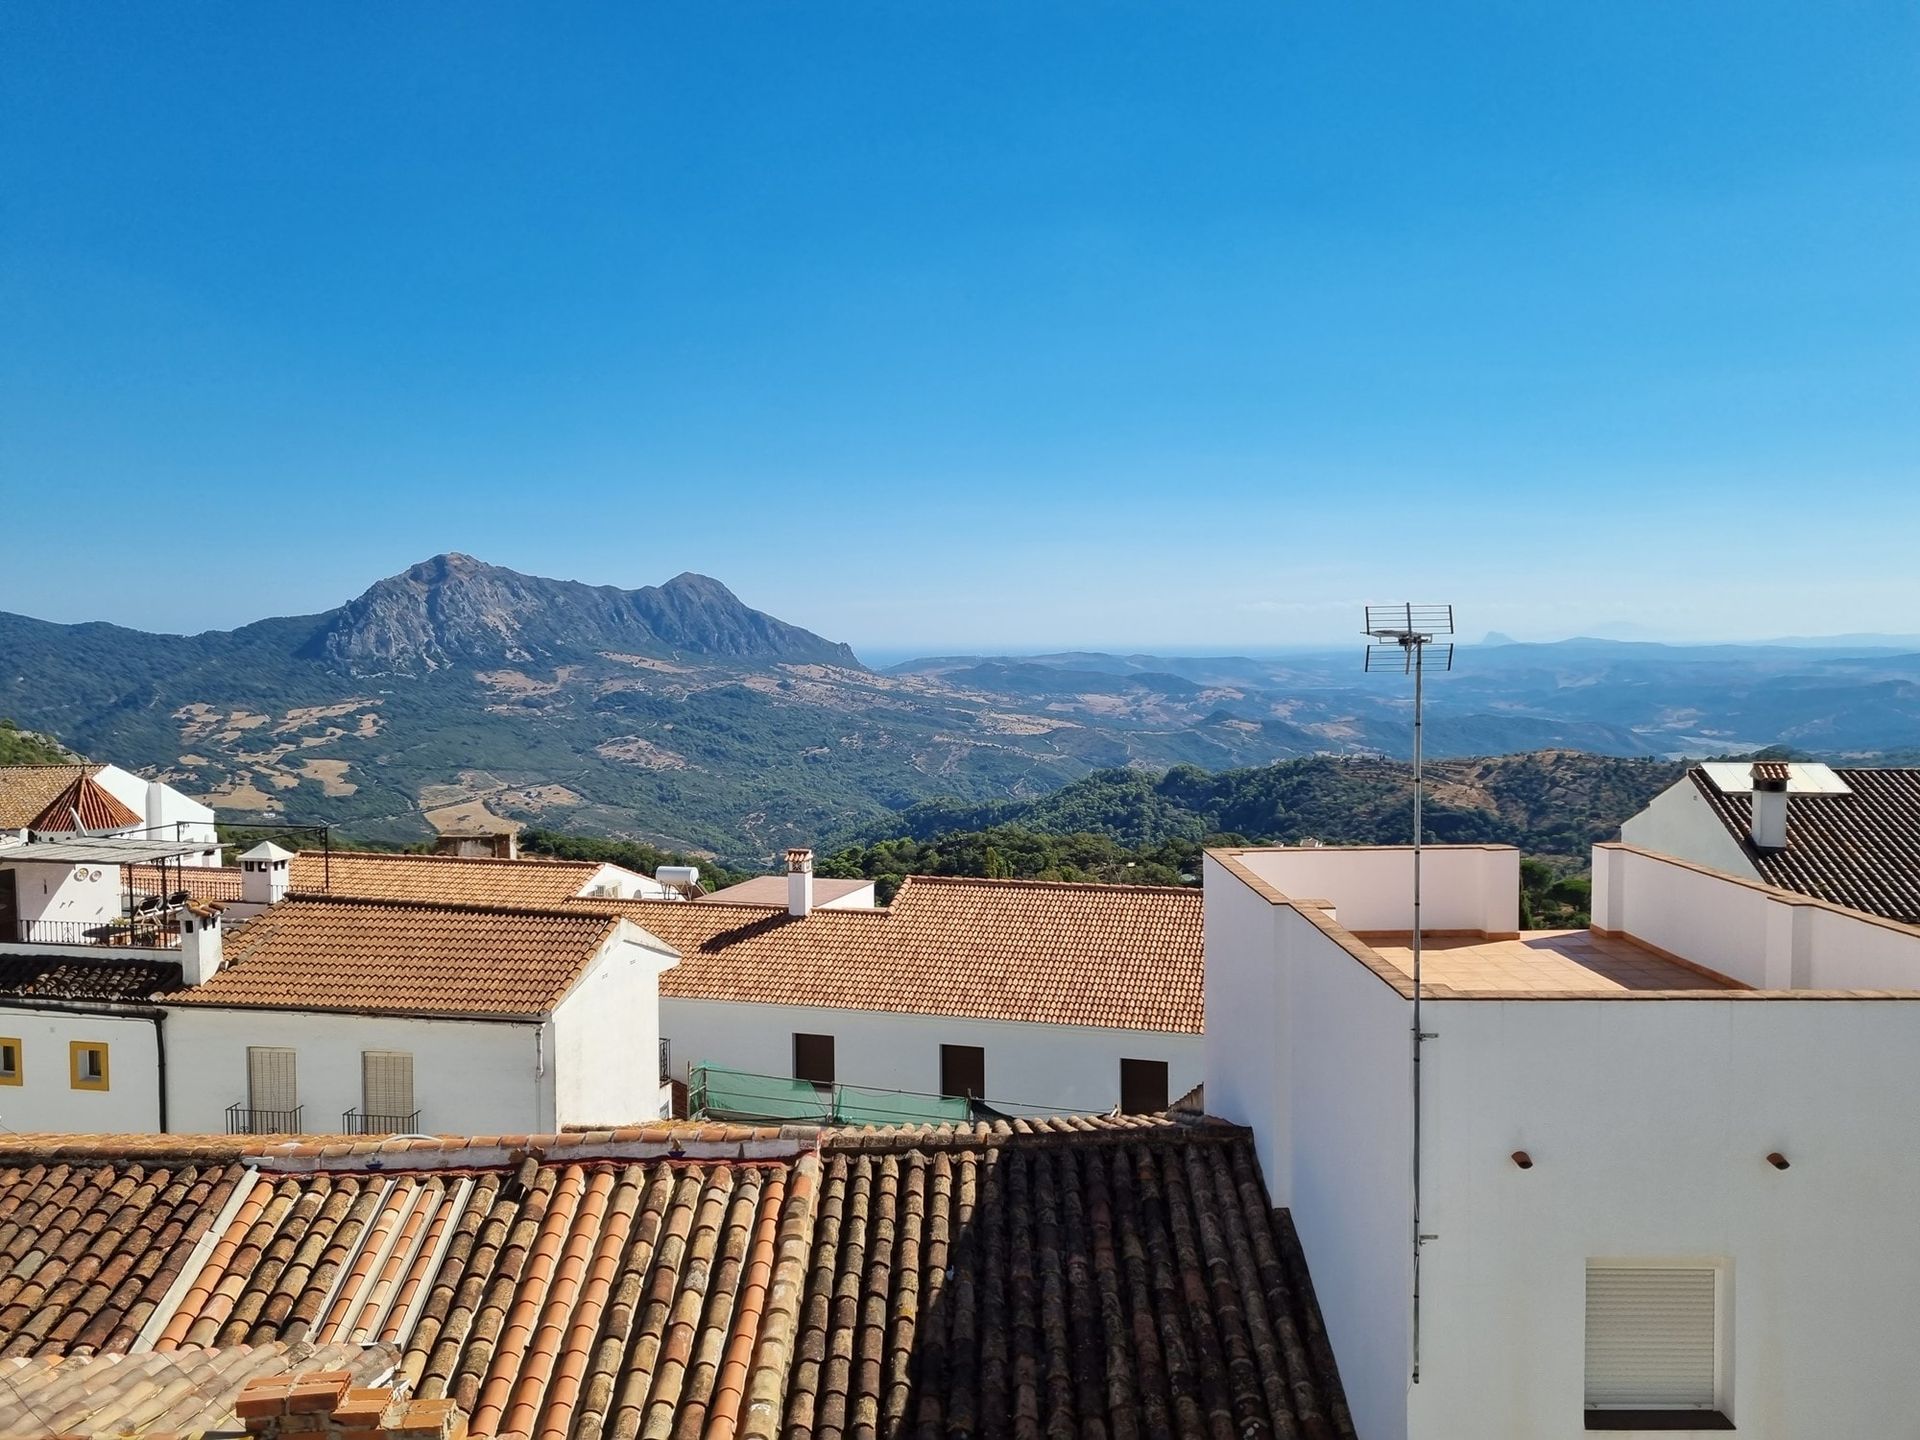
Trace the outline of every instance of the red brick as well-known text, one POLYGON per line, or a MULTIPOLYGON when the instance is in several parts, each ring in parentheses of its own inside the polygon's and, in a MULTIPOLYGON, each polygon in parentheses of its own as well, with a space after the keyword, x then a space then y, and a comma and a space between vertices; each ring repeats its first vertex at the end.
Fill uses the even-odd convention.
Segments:
POLYGON ((452 1399, 439 1398, 408 1401, 397 1413, 390 1416, 385 1428, 388 1435, 398 1440, 462 1440, 467 1430, 466 1418, 452 1399))
POLYGON ((304 1376, 296 1377, 287 1396, 286 1413, 290 1415, 307 1414, 328 1414, 345 1395, 350 1385, 350 1379, 342 1373, 338 1379, 315 1379, 304 1376))
POLYGON ((334 1409, 331 1416, 332 1424, 342 1430, 372 1430, 379 1429, 389 1408, 397 1403, 393 1392, 389 1389, 371 1389, 355 1388, 348 1391, 345 1397, 334 1409))
POLYGON ((286 1404, 291 1392, 291 1382, 284 1376, 251 1378, 241 1389, 234 1403, 235 1415, 244 1420, 278 1416, 286 1413, 286 1404))

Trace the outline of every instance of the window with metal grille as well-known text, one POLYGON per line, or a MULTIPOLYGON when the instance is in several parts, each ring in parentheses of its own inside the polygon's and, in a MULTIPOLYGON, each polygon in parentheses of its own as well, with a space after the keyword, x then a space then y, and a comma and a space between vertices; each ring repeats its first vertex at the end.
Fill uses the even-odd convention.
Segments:
POLYGON ((1586 1277, 1586 1408, 1604 1419, 1607 1412, 1714 1411, 1718 1401, 1719 1345, 1717 1316, 1718 1274, 1712 1266, 1643 1266, 1589 1262, 1586 1277))
POLYGON ((1162 1061, 1123 1058, 1120 1062, 1121 1111, 1128 1114, 1150 1114, 1164 1112, 1168 1107, 1168 1062, 1162 1061))
POLYGON ((298 1107, 295 1049, 280 1047, 248 1047, 247 1054, 249 1097, 249 1106, 256 1111, 290 1112, 298 1107))
POLYGON ((413 1056, 408 1052, 384 1051, 366 1051, 362 1057, 363 1081, 363 1109, 367 1115, 397 1119, 409 1118, 415 1110, 413 1056))
POLYGON ((817 1088, 829 1088, 835 1083, 835 1053, 834 1036, 796 1032, 793 1036, 794 1056, 794 1075, 796 1079, 810 1082, 817 1088))

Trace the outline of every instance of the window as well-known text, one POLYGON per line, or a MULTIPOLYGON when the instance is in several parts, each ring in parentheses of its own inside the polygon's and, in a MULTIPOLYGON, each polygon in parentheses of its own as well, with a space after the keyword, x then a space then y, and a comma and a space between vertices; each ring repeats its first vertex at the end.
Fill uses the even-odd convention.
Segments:
POLYGON ((1670 1427, 1674 1415, 1684 1413, 1692 1429, 1732 1428, 1720 1410, 1720 1272, 1711 1265, 1651 1265, 1588 1262, 1586 1278, 1586 1429, 1601 1430, 1670 1427))
POLYGON ((104 1091, 109 1089, 108 1047, 104 1042, 76 1041, 70 1043, 70 1075, 72 1089, 104 1091))
POLYGON ((391 1124, 410 1122, 415 1110, 414 1093, 413 1056, 408 1052, 384 1051, 366 1051, 362 1057, 363 1083, 363 1110, 366 1116, 391 1124))
POLYGON ((831 1088, 835 1082, 835 1044, 833 1035, 811 1034, 795 1032, 793 1036, 793 1055, 794 1075, 796 1079, 810 1082, 818 1089, 831 1088))
POLYGON ((985 1053, 983 1047, 943 1044, 940 1048, 940 1088, 942 1096, 981 1098, 985 1092, 985 1053))
POLYGON ((16 1037, 0 1038, 0 1085, 20 1086, 23 1082, 22 1059, 22 1041, 16 1037))
POLYGON ((1121 1093, 1121 1111, 1127 1114, 1149 1114, 1163 1112, 1168 1108, 1168 1063, 1161 1061, 1122 1058, 1120 1065, 1121 1093))
POLYGON ((292 1048, 270 1047, 248 1047, 247 1053, 249 1106, 252 1110, 288 1113, 298 1108, 296 1053, 292 1048))

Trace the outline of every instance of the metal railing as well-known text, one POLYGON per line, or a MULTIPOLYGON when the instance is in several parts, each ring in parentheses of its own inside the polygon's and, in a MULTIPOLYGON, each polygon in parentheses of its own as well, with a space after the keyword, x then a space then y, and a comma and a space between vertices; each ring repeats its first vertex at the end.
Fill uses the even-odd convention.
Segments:
POLYGON ((342 1133, 355 1135, 420 1134, 420 1110, 416 1109, 408 1114, 382 1114, 350 1109, 342 1114, 342 1133))
POLYGON ((169 918, 134 917, 110 921, 38 920, 17 919, 0 927, 0 943, 31 945, 93 946, 150 949, 178 949, 180 945, 179 931, 169 918))
POLYGON ((226 1108, 228 1134, 303 1134, 301 1119, 303 1107, 297 1106, 290 1109, 268 1109, 252 1107, 236 1103, 226 1108))
POLYGON ((662 1036, 659 1042, 659 1078, 663 1083, 671 1080, 671 1040, 662 1036))

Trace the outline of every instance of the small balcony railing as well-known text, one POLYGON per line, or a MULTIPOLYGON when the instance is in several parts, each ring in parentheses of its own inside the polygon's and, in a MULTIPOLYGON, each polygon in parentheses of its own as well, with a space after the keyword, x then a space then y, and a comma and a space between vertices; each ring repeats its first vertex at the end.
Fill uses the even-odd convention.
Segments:
POLYGON ((236 1103, 227 1107, 228 1134, 303 1134, 301 1118, 303 1107, 296 1106, 291 1109, 269 1109, 252 1107, 236 1103))
POLYGON ((136 917, 113 921, 35 920, 18 919, 0 925, 0 942, 25 945, 93 946, 147 949, 178 949, 181 936, 171 919, 136 917))
POLYGON ((350 1109, 342 1114, 342 1133, 355 1135, 420 1134, 420 1109, 407 1114, 383 1114, 350 1109))
POLYGON ((659 1042, 659 1079, 664 1083, 671 1080, 671 1044, 670 1039, 662 1037, 659 1042))

